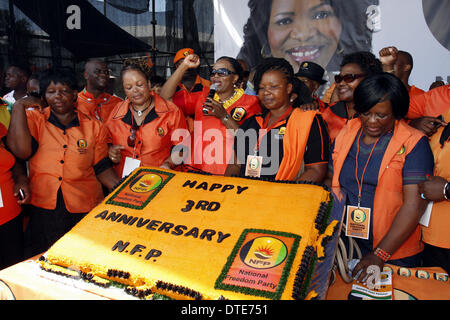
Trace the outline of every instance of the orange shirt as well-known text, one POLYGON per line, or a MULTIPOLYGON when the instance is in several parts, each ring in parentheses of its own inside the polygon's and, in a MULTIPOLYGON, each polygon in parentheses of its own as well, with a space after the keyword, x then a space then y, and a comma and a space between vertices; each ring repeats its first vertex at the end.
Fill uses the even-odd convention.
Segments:
MULTIPOLYGON (((183 114, 179 108, 171 102, 164 99, 152 92, 151 94, 154 100, 154 108, 149 112, 141 125, 136 132, 135 147, 128 146, 127 140, 130 135, 130 130, 134 122, 133 116, 129 106, 130 101, 126 100, 117 104, 106 124, 111 134, 113 145, 121 145, 127 148, 121 151, 121 162, 115 166, 117 172, 121 177, 126 157, 134 158, 141 161, 141 166, 154 166, 159 167, 170 156, 172 147, 184 141, 182 137, 176 139, 176 141, 172 141, 172 135, 176 129, 183 129, 177 132, 188 133, 185 119, 183 114)), ((187 141, 185 145, 190 145, 187 141)))
POLYGON ((423 117, 425 116, 436 117, 445 113, 450 105, 450 84, 446 84, 448 85, 438 87, 431 90, 422 94, 416 95, 411 98, 410 102, 409 111, 406 117, 408 119, 413 119, 423 117))
POLYGON ((345 102, 340 101, 326 108, 322 112, 322 116, 325 121, 327 125, 330 139, 330 142, 333 142, 341 130, 342 130, 349 120, 348 117, 348 111, 345 102))
POLYGON ((96 98, 84 88, 83 91, 78 93, 77 106, 78 110, 82 112, 91 116, 96 119, 104 122, 108 119, 111 112, 114 108, 116 104, 124 100, 116 96, 111 95, 107 93, 103 93, 98 97, 96 98))
POLYGON ((413 84, 409 89, 409 93, 410 99, 417 95, 419 95, 425 93, 425 91, 419 88, 414 86, 413 84))
MULTIPOLYGON (((430 220, 428 227, 422 227, 422 231, 423 241, 431 245, 443 248, 450 249, 450 234, 448 231, 450 224, 450 201, 444 200, 443 201, 435 202, 433 204, 430 220)), ((440 127, 430 140, 430 145, 432 149, 435 161, 435 169, 434 176, 440 176, 450 182, 450 139, 448 139, 441 144, 441 137, 445 127, 440 127)), ((444 121, 449 122, 450 120, 450 107, 444 115, 444 121)))
POLYGON ((14 183, 11 170, 15 163, 15 159, 13 155, 5 149, 5 147, 1 139, 6 135, 7 131, 6 127, 0 123, 0 197, 3 205, 0 209, 0 226, 4 224, 18 216, 21 211, 21 206, 17 203, 17 199, 13 193, 14 183))
POLYGON ((195 82, 190 91, 181 83, 177 86, 176 91, 172 98, 173 103, 183 110, 185 116, 192 116, 195 112, 195 108, 197 100, 204 96, 205 92, 207 96, 208 92, 209 94, 210 81, 204 79, 197 75, 195 82))
POLYGON ((29 160, 29 170, 30 184, 32 195, 31 204, 45 209, 55 209, 58 189, 61 188, 66 207, 69 212, 76 213, 88 212, 104 199, 102 187, 96 176, 96 170, 108 163, 108 144, 110 137, 107 129, 101 122, 79 112, 74 120, 66 126, 62 125, 47 107, 42 113, 37 110, 27 111, 28 125, 31 134, 38 145, 37 150, 29 160))
MULTIPOLYGON (((223 175, 233 154, 234 136, 230 134, 221 120, 213 116, 207 116, 203 114, 202 107, 206 99, 209 92, 205 92, 202 97, 198 99, 195 108, 195 119, 193 139, 193 150, 191 153, 191 165, 203 171, 214 174, 223 175)), ((262 111, 257 96, 244 94, 243 90, 236 90, 235 102, 226 108, 228 115, 241 125, 246 119, 262 111)))

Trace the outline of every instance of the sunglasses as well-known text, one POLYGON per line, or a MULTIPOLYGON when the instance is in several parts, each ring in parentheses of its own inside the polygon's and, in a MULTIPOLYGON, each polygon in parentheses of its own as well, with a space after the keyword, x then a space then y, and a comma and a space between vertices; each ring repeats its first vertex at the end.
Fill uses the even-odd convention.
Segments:
POLYGON ((343 80, 347 83, 350 83, 354 81, 359 78, 365 77, 367 75, 363 74, 347 74, 343 76, 341 75, 336 75, 335 78, 335 82, 338 83, 342 82, 343 80))
POLYGON ((127 139, 127 143, 129 147, 134 147, 136 143, 136 134, 137 128, 133 126, 130 129, 130 135, 127 139))
POLYGON ((221 69, 213 69, 211 72, 211 77, 213 77, 217 74, 220 77, 224 77, 229 75, 236 74, 236 73, 228 69, 224 68, 219 68, 221 69))

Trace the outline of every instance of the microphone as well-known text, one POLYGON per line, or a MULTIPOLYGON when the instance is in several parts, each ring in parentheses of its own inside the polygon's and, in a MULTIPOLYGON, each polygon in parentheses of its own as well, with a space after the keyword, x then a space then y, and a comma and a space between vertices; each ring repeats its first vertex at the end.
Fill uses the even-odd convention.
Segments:
MULTIPOLYGON (((217 89, 217 85, 215 84, 211 84, 209 93, 207 97, 208 98, 214 99, 213 98, 217 89)), ((203 106, 202 111, 204 115, 205 113, 205 115, 209 113, 209 109, 207 107, 203 106)))

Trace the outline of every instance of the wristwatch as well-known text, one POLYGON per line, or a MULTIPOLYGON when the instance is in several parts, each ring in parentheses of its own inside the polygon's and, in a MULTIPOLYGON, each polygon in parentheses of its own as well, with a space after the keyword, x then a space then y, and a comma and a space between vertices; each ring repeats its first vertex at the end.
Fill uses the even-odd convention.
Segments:
POLYGON ((444 197, 446 200, 450 200, 450 183, 448 180, 444 187, 443 194, 444 192, 444 197))

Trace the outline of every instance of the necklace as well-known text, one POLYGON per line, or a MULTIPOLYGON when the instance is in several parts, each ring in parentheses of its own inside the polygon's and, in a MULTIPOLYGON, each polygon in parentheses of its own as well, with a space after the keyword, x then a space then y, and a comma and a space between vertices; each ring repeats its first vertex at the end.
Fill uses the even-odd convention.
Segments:
POLYGON ((137 113, 138 117, 141 117, 146 110, 152 105, 153 99, 151 98, 149 105, 142 110, 136 110, 133 104, 131 104, 133 111, 135 111, 137 113))
MULTIPOLYGON (((238 100, 241 98, 244 93, 244 90, 239 88, 240 89, 235 89, 233 95, 227 99, 223 101, 222 101, 224 109, 226 110, 238 100)), ((219 101, 221 101, 220 98, 217 93, 215 93, 214 100, 219 101)))

